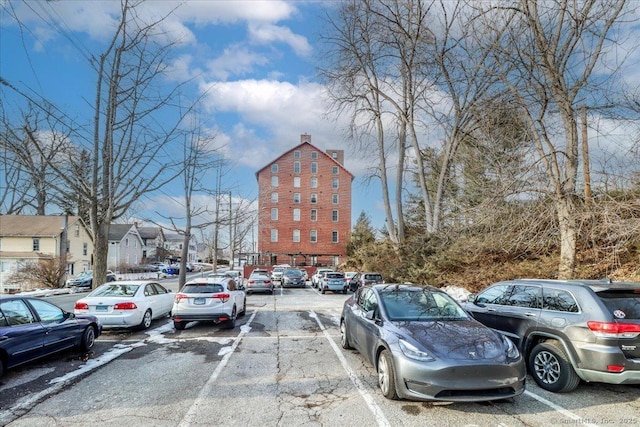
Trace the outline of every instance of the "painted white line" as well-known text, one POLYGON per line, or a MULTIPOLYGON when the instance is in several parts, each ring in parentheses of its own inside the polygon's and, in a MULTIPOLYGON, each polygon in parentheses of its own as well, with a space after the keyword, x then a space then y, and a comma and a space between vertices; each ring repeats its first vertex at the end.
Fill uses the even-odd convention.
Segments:
POLYGON ((344 369, 347 373, 351 381, 365 401, 371 411, 379 426, 384 427, 391 427, 391 425, 380 408, 371 395, 352 369, 349 366, 347 361, 342 352, 318 317, 314 311, 310 311, 310 317, 314 318, 323 332, 327 340, 330 344, 341 363, 344 369))
POLYGON ((181 421, 178 425, 180 427, 190 427, 195 420, 197 413, 201 406, 210 411, 210 405, 206 404, 206 399, 219 375, 227 364, 232 354, 234 353, 243 337, 251 330, 250 326, 258 311, 254 311, 247 323, 241 327, 241 331, 235 339, 232 345, 226 352, 218 365, 205 384, 189 409, 181 421))
POLYGON ((565 416, 574 420, 576 420, 570 423, 573 424, 583 426, 595 427, 598 425, 589 423, 589 419, 584 419, 576 414, 536 394, 530 391, 525 390, 524 394, 525 394, 546 405, 565 416))

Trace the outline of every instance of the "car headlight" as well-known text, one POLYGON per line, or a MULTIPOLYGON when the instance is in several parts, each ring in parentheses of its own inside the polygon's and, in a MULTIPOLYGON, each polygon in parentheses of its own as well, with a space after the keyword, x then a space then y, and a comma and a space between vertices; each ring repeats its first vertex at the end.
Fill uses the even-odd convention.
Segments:
POLYGON ((520 355, 519 351, 514 343, 508 338, 502 335, 502 339, 504 343, 506 350, 506 356, 511 359, 516 359, 520 357, 520 355))
POLYGON ((399 342, 399 346, 403 354, 409 358, 420 361, 434 361, 435 359, 426 352, 420 350, 416 347, 408 342, 400 338, 399 342))

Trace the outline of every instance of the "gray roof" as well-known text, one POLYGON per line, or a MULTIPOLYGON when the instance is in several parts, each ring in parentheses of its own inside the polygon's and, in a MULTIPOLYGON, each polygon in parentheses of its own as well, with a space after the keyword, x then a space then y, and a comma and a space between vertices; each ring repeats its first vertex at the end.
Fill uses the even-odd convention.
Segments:
MULTIPOLYGON (((11 237, 23 237, 27 236, 34 237, 53 237, 60 236, 64 227, 65 215, 0 215, 0 236, 11 237)), ((67 216, 67 225, 75 224, 80 218, 76 216, 67 216)))
POLYGON ((109 228, 109 236, 108 241, 120 241, 124 238, 134 225, 132 224, 111 224, 109 228))

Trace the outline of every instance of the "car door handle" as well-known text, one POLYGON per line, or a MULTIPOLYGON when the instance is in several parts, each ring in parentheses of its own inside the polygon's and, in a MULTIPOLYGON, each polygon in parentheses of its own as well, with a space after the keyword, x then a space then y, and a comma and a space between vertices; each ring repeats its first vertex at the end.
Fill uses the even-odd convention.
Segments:
POLYGON ((498 311, 494 308, 488 308, 487 311, 490 312, 495 312, 498 311))
POLYGON ((5 340, 9 338, 8 336, 0 336, 0 341, 1 341, 5 340))
POLYGON ((537 313, 528 312, 524 314, 526 315, 524 316, 529 317, 537 317, 537 313))

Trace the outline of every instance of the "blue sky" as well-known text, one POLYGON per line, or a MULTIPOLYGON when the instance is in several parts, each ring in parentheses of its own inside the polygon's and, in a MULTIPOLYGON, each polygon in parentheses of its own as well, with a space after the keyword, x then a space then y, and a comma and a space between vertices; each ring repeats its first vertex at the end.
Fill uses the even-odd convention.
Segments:
MULTIPOLYGON (((299 143, 301 133, 311 134, 313 144, 322 149, 337 148, 345 150, 345 167, 356 177, 353 183, 352 224, 363 210, 371 217, 373 227, 383 227, 384 219, 377 182, 364 180, 369 162, 368 153, 355 153, 343 137, 344 122, 325 119, 324 89, 315 74, 320 58, 319 34, 323 15, 336 6, 335 2, 311 1, 190 1, 182 3, 165 0, 147 2, 141 13, 162 15, 179 5, 165 23, 168 28, 181 35, 182 43, 166 84, 194 77, 193 96, 209 90, 205 100, 206 109, 217 130, 217 143, 233 166, 231 172, 225 177, 223 187, 232 190, 234 199, 245 198, 251 200, 257 197, 256 171, 299 143)), ((0 11, 0 76, 22 90, 31 91, 54 103, 71 117, 85 122, 90 110, 85 106, 93 101, 96 77, 87 60, 87 53, 100 53, 112 33, 113 17, 121 7, 118 1, 63 1, 3 2, 0 11), (18 27, 12 15, 18 16, 24 27, 18 27)), ((145 209, 163 211, 169 216, 183 214, 178 203, 165 200, 171 190, 145 201, 145 209)), ((2 87, 2 95, 11 103, 13 94, 2 87)))

